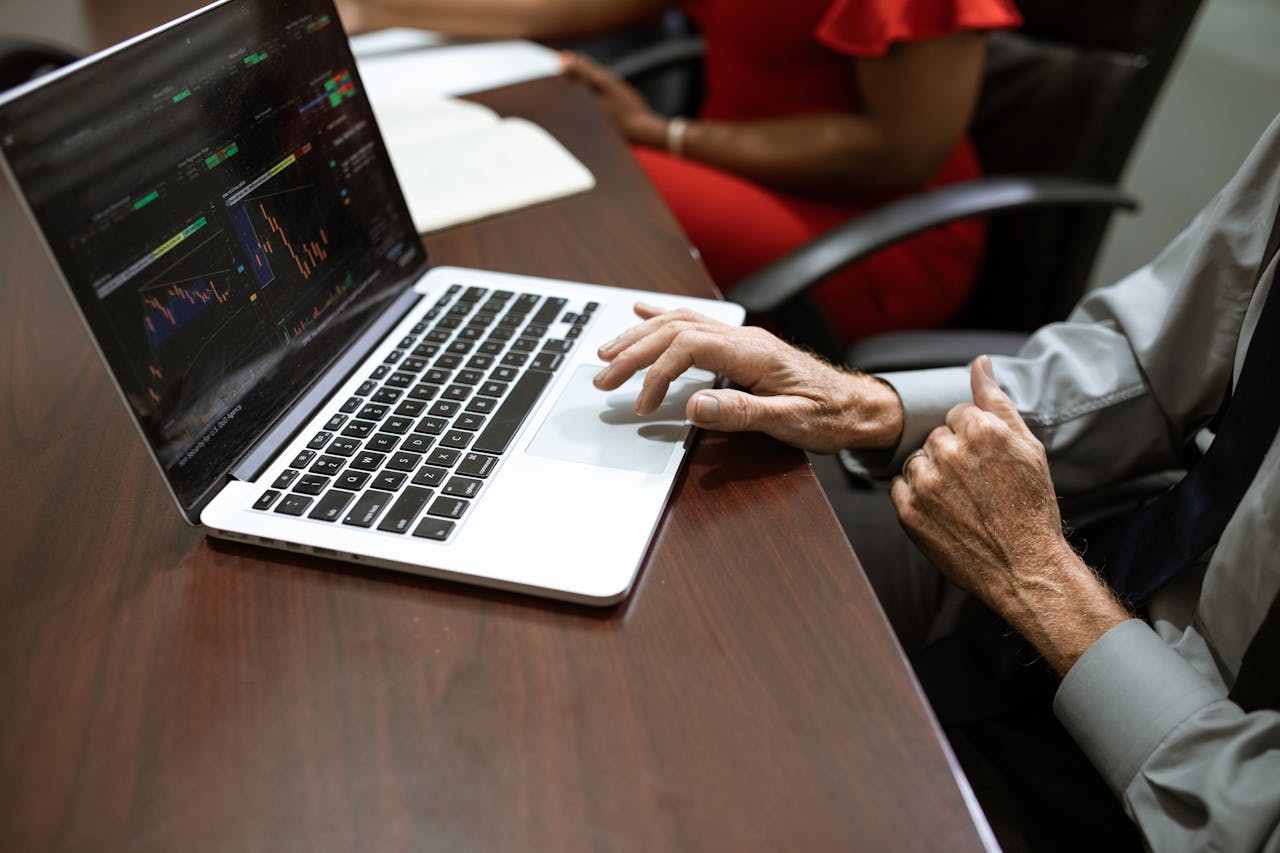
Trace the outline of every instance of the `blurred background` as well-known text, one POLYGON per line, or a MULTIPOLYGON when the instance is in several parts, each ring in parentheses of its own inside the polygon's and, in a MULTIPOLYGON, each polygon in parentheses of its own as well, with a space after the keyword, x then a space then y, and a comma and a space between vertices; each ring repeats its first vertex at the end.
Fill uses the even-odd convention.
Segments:
MULTIPOLYGON (((1149 260, 1229 178, 1280 107, 1280 3, 1275 0, 1206 0, 1131 160, 1121 185, 1143 202, 1137 216, 1115 216, 1093 273, 1092 286, 1111 283, 1149 260)), ((0 0, 0 20, 5 33, 48 40, 53 32, 78 32, 78 43, 64 46, 83 51, 92 45, 94 32, 115 33, 105 14, 96 10, 94 0, 50 3, 45 0, 0 0)))

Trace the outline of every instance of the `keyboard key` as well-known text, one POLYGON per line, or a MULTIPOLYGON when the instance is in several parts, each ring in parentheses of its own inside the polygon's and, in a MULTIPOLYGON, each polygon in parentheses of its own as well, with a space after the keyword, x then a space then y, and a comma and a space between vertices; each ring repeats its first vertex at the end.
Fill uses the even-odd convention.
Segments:
POLYGON ((426 340, 438 345, 448 341, 452 335, 451 328, 437 328, 426 334, 426 340))
POLYGON ((413 521, 421 511, 433 493, 431 489, 409 486, 396 502, 383 520, 378 526, 379 530, 400 533, 406 532, 413 521))
POLYGON ((474 344, 471 342, 463 340, 455 340, 446 347, 446 353, 458 356, 465 356, 470 354, 473 348, 474 344))
POLYGON ((419 433, 414 433, 405 438, 401 448, 405 451, 413 453, 425 453, 431 446, 434 440, 430 437, 419 433))
POLYGON ((388 471, 384 471, 377 475, 373 480, 372 487, 376 489, 384 490, 393 492, 399 490, 407 477, 406 473, 388 471))
POLYGON ((479 394, 490 397, 500 397, 504 395, 508 389, 509 385, 508 383, 489 381, 482 385, 478 392, 479 394))
POLYGON ((315 451, 309 450, 301 450, 290 463, 290 467, 297 468, 303 468, 307 466, 316 455, 315 451))
POLYGON ((473 498, 478 492, 482 484, 480 480, 457 476, 453 476, 445 485, 443 492, 446 495, 457 497, 473 498))
POLYGON ((502 366, 521 367, 527 362, 528 358, 527 353, 517 352, 508 352, 501 360, 502 366))
POLYGON ((298 473, 291 468, 293 467, 287 467, 275 478, 275 482, 270 484, 272 489, 285 489, 289 488, 289 484, 298 478, 298 473))
POLYGON ((495 369, 490 375, 491 380, 499 382, 509 382, 514 381, 517 377, 520 371, 508 366, 503 366, 495 369))
POLYGON ((439 417, 448 418, 457 413, 460 408, 460 404, 456 402, 445 400, 438 400, 429 410, 429 414, 439 417))
POLYGON ((386 415, 389 410, 389 406, 384 404, 377 404, 371 403, 364 406, 359 413, 357 417, 373 421, 381 420, 386 415))
POLYGON ((399 362, 399 360, 403 357, 404 352, 400 350, 393 350, 384 358, 384 364, 393 365, 399 362))
POLYGON ((385 380, 385 384, 390 387, 397 388, 407 388, 415 383, 415 376, 410 373, 398 372, 393 374, 385 380))
POLYGON ((484 416, 469 412, 464 412, 457 417, 453 423, 454 428, 475 432, 480 430, 483 426, 486 420, 484 416))
POLYGON ((560 313, 567 301, 565 298, 554 297, 550 297, 541 306, 533 318, 534 323, 549 324, 555 321, 559 317, 560 313))
POLYGON ((428 463, 446 467, 450 467, 456 463, 460 455, 458 450, 437 447, 428 457, 428 463))
POLYGON ((425 374, 422 378, 424 382, 439 385, 443 385, 448 383, 452 376, 452 370, 432 369, 425 374))
POLYGON ((536 340, 540 339, 546 335, 548 331, 548 325, 537 323, 529 323, 521 332, 521 337, 536 340))
POLYGON ((349 470, 338 477, 335 483, 335 488, 357 491, 363 488, 369 479, 370 475, 363 472, 349 470))
POLYGON ((412 481, 413 485, 424 486, 437 486, 442 483, 449 472, 444 468, 427 465, 421 468, 415 475, 412 481))
POLYGON ((460 498, 445 496, 438 497, 428 510, 428 514, 434 516, 455 519, 460 518, 469 506, 469 502, 460 498))
POLYGON ((398 471, 411 472, 416 468, 421 461, 423 455, 415 453, 401 451, 392 455, 391 459, 387 462, 387 468, 398 471))
POLYGON ((487 295, 488 291, 485 287, 471 286, 459 297, 459 303, 474 303, 479 301, 487 295))
POLYGON ((456 368, 461 364, 462 360, 460 356, 451 354, 447 354, 439 357, 434 364, 434 369, 452 370, 456 368))
POLYGON ((352 396, 341 406, 340 411, 343 413, 350 414, 355 412, 363 401, 359 396, 352 396))
POLYGON ((343 520, 344 524, 366 528, 370 527, 390 502, 393 496, 389 493, 376 490, 371 490, 364 493, 355 504, 351 511, 343 520))
POLYGON ((337 489, 333 489, 320 498, 315 507, 308 515, 309 518, 327 521, 336 521, 355 495, 351 492, 337 489))
POLYGON ((420 359, 427 359, 437 355, 440 346, 436 343, 423 343, 416 347, 412 352, 412 357, 420 359))
POLYGON ((328 485, 330 478, 313 474, 307 474, 300 478, 294 488, 295 492, 308 495, 319 495, 328 485))
POLYGON ((471 452, 465 455, 457 468, 457 473, 468 476, 484 478, 489 475, 498 461, 497 457, 471 452))
POLYGON ((346 460, 340 456, 322 455, 313 464, 310 469, 311 472, 323 475, 332 475, 337 473, 342 467, 346 460))
POLYGON ((483 414, 489 414, 497 407, 498 401, 490 397, 478 396, 470 401, 465 409, 469 412, 483 414))
POLYGON ((381 432, 374 435, 366 444, 366 449, 378 453, 388 453, 396 448, 399 441, 399 436, 387 433, 381 432))
POLYGON ((390 367, 386 365, 379 365, 369 377, 370 381, 376 382, 382 380, 390 371, 390 367))
POLYGON ((268 510, 277 498, 278 499, 281 493, 275 490, 266 490, 253 505, 253 508, 257 510, 268 510))
MULTIPOLYGON (((537 340, 529 337, 521 337, 511 344, 511 351, 514 353, 532 353, 537 347, 537 340)), ((507 363, 505 358, 502 363, 507 363)))
MULTIPOLYGON (((513 326, 499 326, 492 331, 489 336, 487 342, 492 342, 496 344, 504 344, 515 336, 515 328, 519 325, 518 323, 513 326)), ((495 354, 503 348, 498 346, 498 349, 489 354, 495 354)), ((482 345, 481 352, 489 352, 482 345)))
POLYGON ((584 313, 589 314, 593 313, 598 307, 600 303, 592 301, 593 302, 588 302, 584 309, 584 313))
POLYGON ((327 443, 334 433, 323 431, 316 434, 307 445, 308 449, 318 450, 322 449, 327 443))
POLYGON ((402 338, 401 342, 397 345, 398 349, 406 350, 413 346, 416 339, 412 335, 402 338))
POLYGON ((478 367, 475 363, 477 359, 488 357, 499 354, 504 348, 503 342, 491 338, 482 343, 478 349, 479 354, 471 358, 468 362, 468 367, 478 367))
POLYGON ((332 441, 328 449, 330 453, 350 457, 360 446, 360 442, 356 439, 340 436, 332 441))
POLYGON ((350 465, 351 468, 363 471, 376 471, 381 467, 388 454, 366 451, 357 455, 350 465))
POLYGON ((371 393, 378 387, 376 382, 372 380, 365 380, 358 388, 355 393, 360 396, 367 396, 371 393))
POLYGON ((441 417, 428 416, 421 419, 415 428, 415 432, 424 433, 430 435, 438 435, 443 432, 449 422, 446 419, 441 417))
POLYGON ((533 370, 544 370, 553 371, 559 367, 563 362, 564 356, 554 353, 544 351, 535 356, 529 366, 533 370))
POLYGON ((408 417, 415 417, 421 414, 427 406, 424 401, 410 399, 402 402, 395 410, 394 415, 408 417))
POLYGON ((423 518, 413 532, 414 536, 441 541, 445 541, 455 526, 454 522, 428 516, 423 518))
POLYGON ((343 429, 342 434, 345 436, 363 439, 369 435, 376 427, 375 423, 368 421, 354 420, 343 429))
POLYGON ((486 428, 479 436, 473 446, 473 450, 500 455, 505 451, 524 420, 553 376, 543 371, 529 370, 524 373, 501 404, 486 428))
POLYGON ((388 405, 393 404, 399 399, 403 392, 395 388, 384 387, 379 389, 371 398, 373 403, 388 405))
POLYGON ((452 384, 445 388, 442 394, 442 399, 457 401, 463 401, 470 395, 471 389, 469 386, 460 384, 452 384))
POLYGON ((454 429, 446 433, 440 440, 440 446, 459 449, 467 448, 475 434, 471 432, 454 429))
POLYGON ((348 419, 346 414, 339 413, 333 415, 326 424, 324 429, 331 432, 336 432, 348 419))
POLYGON ((550 352, 562 354, 568 353, 572 346, 572 342, 568 340, 558 339, 544 341, 542 348, 544 352, 550 352))
POLYGON ((437 395, 441 386, 423 383, 415 386, 409 393, 409 398, 414 400, 425 401, 429 401, 437 395))
POLYGON ((275 512, 292 516, 301 516, 313 502, 313 498, 308 496, 296 494, 287 494, 276 507, 275 512))
POLYGON ((387 431, 398 435, 402 435, 408 432, 413 426, 413 419, 399 416, 393 416, 386 421, 383 425, 383 429, 387 431))
POLYGON ((427 367, 427 362, 424 358, 412 357, 404 360, 400 366, 401 371, 417 373, 420 372, 427 367))

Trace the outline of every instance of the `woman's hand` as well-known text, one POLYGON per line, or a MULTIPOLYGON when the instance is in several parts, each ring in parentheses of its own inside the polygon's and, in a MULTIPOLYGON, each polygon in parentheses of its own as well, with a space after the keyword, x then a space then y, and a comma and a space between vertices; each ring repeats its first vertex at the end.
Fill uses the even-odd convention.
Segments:
POLYGON ((582 54, 563 52, 561 56, 565 73, 584 82, 599 98, 628 141, 639 144, 659 148, 665 148, 668 120, 651 109, 641 94, 634 88, 604 67, 582 54))

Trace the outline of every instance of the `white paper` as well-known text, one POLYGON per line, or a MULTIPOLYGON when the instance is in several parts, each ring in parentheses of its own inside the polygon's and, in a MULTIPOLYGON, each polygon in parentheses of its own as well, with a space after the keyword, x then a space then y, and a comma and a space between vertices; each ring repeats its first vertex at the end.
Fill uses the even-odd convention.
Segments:
POLYGON ((386 30, 352 38, 360 76, 372 97, 399 95, 409 92, 428 97, 456 96, 554 75, 561 72, 561 62, 555 50, 527 41, 471 42, 453 42, 434 33, 411 30, 386 30))

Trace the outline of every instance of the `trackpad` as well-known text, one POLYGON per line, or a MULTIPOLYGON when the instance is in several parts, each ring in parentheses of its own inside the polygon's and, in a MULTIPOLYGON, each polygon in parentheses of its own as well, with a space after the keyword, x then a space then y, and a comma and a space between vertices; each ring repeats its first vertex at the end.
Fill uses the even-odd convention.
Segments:
POLYGON ((638 374, 614 392, 603 392, 593 387, 592 380, 601 367, 584 364, 577 369, 526 451, 532 455, 654 474, 664 472, 673 450, 682 444, 692 426, 685 419, 686 403, 695 391, 712 386, 711 374, 694 370, 672 383, 663 403, 654 413, 642 416, 635 414, 632 406, 642 386, 643 374, 638 374))

